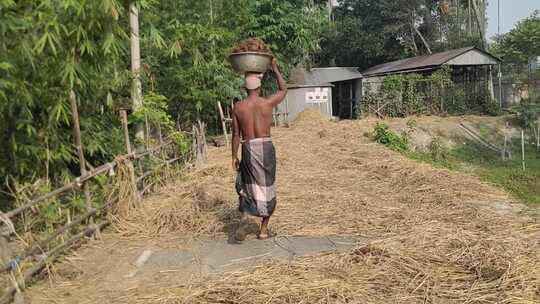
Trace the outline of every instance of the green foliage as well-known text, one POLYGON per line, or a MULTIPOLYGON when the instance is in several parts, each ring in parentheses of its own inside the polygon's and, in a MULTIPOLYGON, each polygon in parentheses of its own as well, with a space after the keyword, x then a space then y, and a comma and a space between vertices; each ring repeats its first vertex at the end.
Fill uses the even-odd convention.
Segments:
POLYGON ((430 142, 427 148, 430 154, 431 159, 435 161, 441 162, 445 162, 448 161, 449 155, 449 150, 445 145, 440 137, 434 137, 430 142))
POLYGON ((535 98, 540 95, 540 86, 538 85, 540 77, 540 69, 529 66, 530 61, 535 61, 540 54, 540 9, 529 17, 519 22, 511 31, 496 38, 490 49, 491 52, 499 57, 503 60, 503 75, 507 77, 511 76, 513 82, 518 90, 526 91, 530 97, 535 98))
POLYGON ((529 59, 534 56, 539 56, 540 44, 540 11, 537 11, 528 18, 521 21, 509 32, 497 38, 496 42, 492 46, 490 50, 496 55, 498 56, 506 63, 527 64, 529 59))
MULTIPOLYGON (((514 158, 509 160, 503 161, 500 155, 477 144, 469 141, 462 145, 449 149, 443 146, 439 139, 435 138, 428 147, 428 151, 424 152, 420 151, 405 153, 410 158, 437 166, 454 170, 461 170, 478 175, 481 179, 505 190, 511 193, 525 202, 533 204, 540 204, 540 155, 536 149, 530 145, 526 145, 526 170, 521 169, 521 158, 514 158)), ((520 143, 518 139, 511 146, 520 147, 520 143)))
MULTIPOLYGON (((78 157, 74 145, 70 97, 71 90, 76 93, 85 158, 90 166, 98 166, 125 152, 123 130, 116 109, 128 106, 134 76, 129 69, 130 53, 129 1, 115 0, 89 1, 65 0, 0 0, 0 131, 0 196, 0 209, 6 210, 57 188, 80 174, 78 157)), ((311 0, 199 0, 176 1, 134 0, 139 9, 143 97, 142 106, 129 116, 130 123, 149 122, 149 137, 157 137, 159 133, 175 142, 175 147, 163 152, 169 156, 190 153, 191 138, 179 129, 191 129, 191 125, 199 119, 211 126, 217 117, 216 104, 219 100, 226 106, 235 97, 242 97, 241 78, 230 69, 227 57, 234 44, 249 37, 259 37, 269 44, 280 61, 280 68, 286 71, 296 64, 308 65, 319 48, 320 34, 329 23, 322 4, 315 6, 311 0)), ((85 210, 85 199, 79 190, 60 196, 40 205, 36 213, 21 221, 27 230, 38 232, 49 231, 85 210)), ((90 183, 93 205, 97 207, 105 202, 111 177, 99 176, 90 183)), ((146 157, 135 167, 139 174, 161 163, 161 159, 146 157)))
POLYGON ((173 123, 169 114, 168 113, 168 101, 165 96, 153 93, 150 93, 143 96, 143 105, 136 111, 131 114, 130 118, 132 122, 139 122, 144 123, 147 121, 151 124, 164 126, 168 128, 173 128, 173 123))
POLYGON ((409 138, 408 134, 404 132, 402 135, 398 134, 393 131, 384 123, 378 122, 374 127, 372 135, 373 140, 379 143, 384 145, 393 150, 400 152, 405 152, 409 150, 409 138))
MULTIPOLYGON (((470 10, 471 1, 412 0, 406 1, 384 0, 339 0, 339 6, 333 12, 335 27, 331 30, 324 32, 323 50, 318 59, 321 64, 328 65, 335 63, 339 66, 357 66, 364 70, 377 64, 412 56, 428 54, 428 50, 421 37, 425 39, 430 49, 434 52, 474 45, 484 49, 484 44, 474 23, 469 30, 465 13, 470 10)), ((485 10, 484 1, 478 4, 482 15, 485 10)))
POLYGON ((413 73, 387 76, 383 79, 379 89, 374 92, 368 87, 366 96, 364 98, 364 111, 369 112, 373 109, 377 108, 381 105, 386 104, 382 109, 381 114, 393 117, 403 117, 412 115, 427 114, 434 114, 443 113, 447 111, 452 111, 452 97, 450 94, 453 90, 454 86, 451 77, 451 73, 449 67, 444 67, 430 75, 424 76, 413 73))
POLYGON ((189 152, 191 148, 192 143, 192 139, 182 132, 175 131, 175 132, 170 133, 169 136, 174 142, 176 144, 177 150, 181 155, 189 152))
MULTIPOLYGON (((540 155, 534 146, 526 145, 526 170, 522 170, 521 163, 521 159, 517 157, 507 161, 503 161, 498 153, 493 152, 473 143, 468 143, 465 145, 456 147, 452 152, 452 156, 455 160, 466 167, 473 166, 477 168, 476 173, 484 180, 499 186, 527 202, 536 204, 540 204, 540 155)), ((517 147, 522 146, 517 138, 512 146, 517 147)))
POLYGON ((12 176, 19 180, 28 180, 36 178, 47 178, 57 182, 67 174, 78 174, 70 170, 76 160, 72 137, 70 108, 68 99, 69 91, 74 89, 79 98, 79 110, 84 142, 89 145, 88 160, 96 162, 111 158, 116 153, 115 146, 105 147, 106 143, 115 142, 118 132, 109 132, 117 121, 106 96, 121 89, 125 82, 122 64, 125 53, 126 31, 118 21, 119 15, 125 11, 119 1, 109 0, 104 6, 100 2, 47 0, 38 2, 26 0, 14 2, 0 2, 0 118, 0 140, 4 143, 0 148, 0 176, 12 176))
MULTIPOLYGON (((143 28, 144 54, 148 54, 144 62, 148 65, 144 75, 155 83, 155 87, 150 89, 158 92, 169 100, 169 113, 180 127, 188 128, 198 119, 205 121, 215 121, 217 117, 216 105, 219 100, 225 105, 230 104, 234 98, 241 98, 244 93, 241 88, 241 78, 231 70, 227 57, 231 49, 236 43, 249 37, 257 37, 263 39, 272 49, 280 61, 282 70, 286 71, 296 64, 310 62, 313 53, 319 49, 320 33, 328 22, 319 6, 313 6, 309 0, 260 0, 256 1, 240 0, 207 0, 203 1, 162 1, 154 5, 151 10, 142 15, 144 24, 152 24, 151 31, 143 28), (156 40, 162 41, 157 45, 156 40)), ((208 124, 211 129, 215 124, 208 124)))
MULTIPOLYGON (((117 0, 92 1, 50 0, 38 1, 23 0, 19 1, 0 1, 0 131, 0 176, 11 176, 20 181, 46 179, 58 186, 66 176, 78 175, 78 161, 73 144, 69 93, 72 89, 77 94, 82 135, 87 161, 95 165, 109 161, 124 151, 121 125, 114 105, 129 98, 132 78, 130 70, 128 2, 117 0)), ((159 1, 135 1, 140 10, 140 27, 144 107, 130 116, 131 122, 147 120, 153 125, 162 124, 163 132, 172 132, 174 126, 189 128, 197 118, 210 123, 217 117, 216 101, 227 104, 235 97, 242 97, 241 80, 231 69, 227 60, 228 53, 235 43, 250 36, 262 37, 272 48, 286 70, 294 64, 310 62, 313 53, 318 50, 320 33, 328 22, 321 7, 307 0, 249 0, 159 1)))
POLYGON ((535 102, 524 100, 515 108, 518 114, 518 122, 522 128, 536 128, 540 119, 540 102, 535 102))

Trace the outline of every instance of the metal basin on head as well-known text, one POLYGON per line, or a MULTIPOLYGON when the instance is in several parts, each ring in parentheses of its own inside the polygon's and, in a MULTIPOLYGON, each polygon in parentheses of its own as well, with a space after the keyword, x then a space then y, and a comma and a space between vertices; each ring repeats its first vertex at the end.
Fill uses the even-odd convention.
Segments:
POLYGON ((269 69, 273 56, 269 54, 257 52, 244 52, 240 53, 232 53, 229 57, 232 66, 235 71, 241 74, 244 74, 249 72, 262 73, 266 72, 269 69))

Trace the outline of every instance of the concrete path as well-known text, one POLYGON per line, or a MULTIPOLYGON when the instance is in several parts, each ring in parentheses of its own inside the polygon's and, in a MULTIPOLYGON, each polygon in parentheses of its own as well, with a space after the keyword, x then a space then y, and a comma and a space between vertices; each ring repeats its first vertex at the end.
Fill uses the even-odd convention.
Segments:
POLYGON ((348 250, 360 241, 356 238, 335 236, 323 237, 280 236, 265 240, 250 239, 236 244, 223 240, 196 240, 192 248, 188 250, 157 248, 147 248, 142 251, 134 263, 133 271, 126 275, 126 278, 133 278, 141 276, 151 276, 157 273, 165 273, 169 272, 188 277, 203 277, 209 274, 238 270, 248 266, 258 265, 270 260, 278 260, 289 261, 296 257, 311 255, 327 252, 336 252, 348 250))

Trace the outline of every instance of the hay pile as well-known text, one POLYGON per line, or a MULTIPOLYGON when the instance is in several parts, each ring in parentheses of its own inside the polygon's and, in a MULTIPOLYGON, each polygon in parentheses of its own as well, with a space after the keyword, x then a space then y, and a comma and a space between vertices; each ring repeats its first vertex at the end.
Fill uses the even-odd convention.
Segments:
MULTIPOLYGON (((119 289, 107 292, 107 301, 119 303, 378 303, 540 303, 540 219, 506 194, 466 174, 439 169, 412 161, 369 141, 363 134, 371 130, 359 121, 330 122, 315 112, 301 113, 291 128, 273 130, 278 159, 277 194, 277 210, 270 222, 271 228, 280 235, 352 235, 364 240, 355 250, 293 260, 286 264, 275 262, 262 266, 191 282, 178 281, 175 288, 160 288, 160 282, 134 290, 119 289)), ((131 222, 140 226, 127 234, 134 238, 156 237, 155 233, 222 236, 228 225, 236 220, 236 200, 233 184, 234 174, 230 168, 230 149, 223 148, 209 150, 209 168, 195 173, 146 202, 142 212, 131 222)), ((83 292, 76 289, 83 285, 88 304, 104 300, 103 293, 82 282, 73 283, 77 288, 64 288, 60 286, 48 291, 55 303, 68 303, 77 296, 65 297, 62 292, 83 292)))
POLYGON ((106 195, 107 201, 108 215, 112 217, 113 223, 121 224, 122 221, 131 217, 133 213, 140 208, 141 204, 136 186, 133 182, 135 179, 135 175, 134 168, 130 160, 122 156, 116 158, 117 164, 115 171, 115 177, 111 181, 112 183, 109 188, 106 195))
POLYGON ((492 247, 488 242, 470 243, 458 236, 440 239, 434 243, 426 242, 415 244, 408 243, 407 237, 362 246, 345 254, 330 254, 296 260, 290 264, 270 264, 212 279, 201 284, 187 285, 137 298, 136 303, 320 303, 531 303, 537 303, 540 299, 540 263, 537 251, 525 249, 526 255, 508 256, 508 248, 492 247))
POLYGON ((155 237, 159 235, 177 234, 189 237, 204 235, 216 235, 227 231, 229 226, 237 221, 238 217, 233 198, 225 198, 222 194, 226 190, 216 184, 217 175, 223 177, 227 174, 222 168, 209 167, 202 170, 190 173, 180 181, 168 186, 159 194, 151 196, 141 207, 115 226, 118 232, 125 237, 135 238, 146 237, 155 237))
POLYGON ((325 125, 328 125, 329 119, 321 114, 321 113, 315 110, 307 110, 298 114, 298 115, 292 123, 291 126, 299 128, 306 128, 310 127, 317 126, 321 127, 325 125))

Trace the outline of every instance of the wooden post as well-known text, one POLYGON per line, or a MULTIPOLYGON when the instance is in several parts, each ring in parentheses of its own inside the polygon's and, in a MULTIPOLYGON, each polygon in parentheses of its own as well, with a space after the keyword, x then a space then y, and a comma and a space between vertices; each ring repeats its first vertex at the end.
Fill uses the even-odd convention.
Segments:
POLYGON ((150 150, 150 127, 148 119, 148 117, 145 113, 145 139, 146 149, 149 150, 150 150))
POLYGON ((353 84, 351 81, 350 86, 349 98, 350 100, 350 117, 348 118, 352 119, 353 117, 353 84))
POLYGON ((537 149, 540 150, 540 116, 537 120, 537 124, 536 141, 537 141, 536 144, 537 149))
MULTIPOLYGON (((127 114, 127 110, 125 109, 120 109, 120 111, 122 126, 124 132, 124 136, 126 151, 129 156, 132 152, 131 145, 129 135, 128 123, 127 114)), ((128 163, 130 174, 130 179, 133 189, 137 190, 137 185, 135 175, 133 164, 131 160, 129 158, 128 163)))
MULTIPOLYGON (((78 110, 77 103, 77 99, 74 91, 71 89, 69 97, 71 105, 73 125, 74 138, 78 156, 79 160, 80 173, 82 177, 87 174, 86 164, 83 147, 81 139, 80 126, 78 110)), ((87 182, 83 182, 82 185, 85 198, 85 202, 87 211, 92 210, 90 191, 89 186, 87 182)), ((93 225, 93 217, 90 217, 89 222, 93 225)))
POLYGON ((127 154, 131 154, 132 150, 131 151, 131 146, 130 142, 128 124, 127 113, 126 109, 120 109, 120 111, 122 126, 124 133, 124 137, 126 150, 127 154))
POLYGON ((222 106, 220 101, 217 102, 217 103, 222 125, 223 131, 225 138, 227 148, 229 145, 228 133, 227 131, 224 114, 222 106))
POLYGON ((521 133, 521 140, 522 158, 522 167, 525 172, 526 167, 525 166, 525 146, 524 135, 524 131, 522 128, 521 133))
POLYGON ((506 122, 503 132, 504 138, 503 148, 502 153, 502 159, 504 162, 507 158, 507 155, 509 159, 509 156, 507 152, 508 130, 508 122, 506 122))
MULTIPOLYGON (((492 72, 493 66, 489 65, 491 66, 488 66, 489 72, 489 86, 490 96, 492 100, 492 102, 495 101, 495 96, 494 87, 493 76, 492 72)), ((500 107, 502 111, 502 105, 500 102, 500 107)))
POLYGON ((193 128, 194 132, 194 137, 195 141, 194 143, 195 155, 196 167, 200 167, 206 163, 207 159, 207 151, 205 135, 205 124, 198 120, 196 126, 195 124, 193 128))

